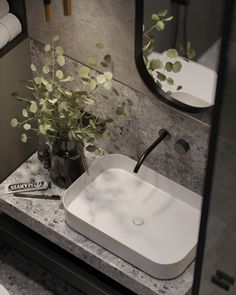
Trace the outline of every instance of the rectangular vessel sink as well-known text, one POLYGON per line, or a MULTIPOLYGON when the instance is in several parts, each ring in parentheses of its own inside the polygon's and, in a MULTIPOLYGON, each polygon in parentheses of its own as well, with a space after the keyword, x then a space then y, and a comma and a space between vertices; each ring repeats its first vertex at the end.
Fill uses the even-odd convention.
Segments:
POLYGON ((179 276, 193 260, 195 256, 200 218, 202 197, 146 167, 142 165, 137 175, 132 172, 137 162, 127 157, 116 153, 99 159, 89 169, 89 173, 85 172, 66 192, 63 200, 67 222, 73 229, 142 270, 157 278, 164 279, 170 279, 179 276))

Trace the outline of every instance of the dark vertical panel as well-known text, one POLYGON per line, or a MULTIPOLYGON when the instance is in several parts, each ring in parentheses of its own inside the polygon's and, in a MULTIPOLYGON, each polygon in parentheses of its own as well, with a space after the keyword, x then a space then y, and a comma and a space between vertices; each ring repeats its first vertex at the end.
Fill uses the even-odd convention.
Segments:
POLYGON ((232 284, 233 282, 232 278, 236 279, 236 256, 235 252, 236 246, 236 144, 236 85, 235 81, 236 71, 236 9, 235 1, 228 0, 227 17, 228 19, 225 33, 224 44, 225 51, 224 62, 221 66, 221 71, 219 79, 216 106, 213 123, 206 185, 205 192, 205 202, 203 206, 203 212, 196 268, 193 294, 210 295, 216 295, 226 294, 236 294, 236 283, 232 284), (226 274, 222 277, 219 270, 226 274), (229 281, 228 276, 232 277, 229 281))
POLYGON ((30 93, 19 80, 27 80, 31 78, 30 64, 29 47, 28 41, 27 39, 19 44, 7 54, 0 59, 0 182, 5 178, 23 162, 35 149, 35 145, 30 142, 27 144, 20 143, 20 134, 23 131, 16 128, 12 128, 10 125, 10 120, 14 117, 21 117, 21 110, 23 106, 19 101, 14 100, 11 96, 11 92, 17 92, 26 97, 30 97, 30 93))

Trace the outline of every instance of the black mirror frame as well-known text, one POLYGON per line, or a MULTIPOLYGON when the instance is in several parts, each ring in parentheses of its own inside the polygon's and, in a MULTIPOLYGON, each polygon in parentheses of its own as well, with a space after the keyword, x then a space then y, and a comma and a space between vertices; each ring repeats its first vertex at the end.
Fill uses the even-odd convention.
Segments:
POLYGON ((213 108, 215 106, 203 107, 205 108, 199 107, 194 107, 179 101, 172 97, 168 95, 160 88, 156 84, 148 72, 144 63, 142 51, 143 45, 143 37, 142 35, 144 15, 144 0, 136 0, 135 7, 135 61, 138 72, 142 79, 146 85, 155 96, 163 102, 173 107, 185 112, 192 113, 201 113, 213 108))

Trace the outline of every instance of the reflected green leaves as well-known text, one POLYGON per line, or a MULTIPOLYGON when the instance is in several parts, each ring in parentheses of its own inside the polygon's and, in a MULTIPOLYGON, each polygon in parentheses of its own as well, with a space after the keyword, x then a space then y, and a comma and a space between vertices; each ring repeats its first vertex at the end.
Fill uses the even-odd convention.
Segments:
MULTIPOLYGON (((182 89, 181 85, 176 86, 174 79, 173 74, 178 74, 182 69, 181 56, 190 59, 195 56, 195 52, 189 40, 185 46, 180 46, 179 52, 176 48, 171 48, 167 50, 162 54, 160 54, 160 58, 154 58, 150 55, 154 52, 154 44, 156 40, 153 35, 153 31, 159 31, 159 32, 164 30, 167 22, 173 21, 173 16, 168 16, 168 9, 164 9, 151 14, 151 20, 153 24, 149 26, 143 25, 143 39, 145 43, 143 47, 143 58, 147 69, 152 76, 155 82, 160 88, 164 87, 165 91, 169 94, 176 90, 178 91, 182 89)), ((121 110, 118 111, 121 112, 121 110)))
POLYGON ((177 57, 178 55, 178 53, 176 49, 168 49, 167 52, 167 56, 171 59, 173 59, 177 57))

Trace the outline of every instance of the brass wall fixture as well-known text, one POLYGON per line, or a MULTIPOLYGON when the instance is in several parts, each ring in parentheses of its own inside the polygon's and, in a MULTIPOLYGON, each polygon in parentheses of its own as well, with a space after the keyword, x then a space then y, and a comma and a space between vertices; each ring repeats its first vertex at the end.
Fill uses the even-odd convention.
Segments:
MULTIPOLYGON (((46 22, 51 22, 53 17, 53 12, 51 0, 44 0, 44 17, 46 22)), ((71 16, 72 14, 72 0, 63 0, 63 5, 64 15, 67 16, 71 16)))
POLYGON ((44 13, 45 21, 47 22, 51 22, 52 20, 52 7, 51 0, 44 0, 44 13))
POLYGON ((72 12, 71 4, 72 4, 71 2, 73 1, 69 0, 63 0, 64 15, 67 16, 71 16, 72 12))

